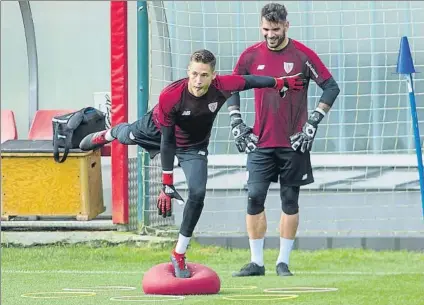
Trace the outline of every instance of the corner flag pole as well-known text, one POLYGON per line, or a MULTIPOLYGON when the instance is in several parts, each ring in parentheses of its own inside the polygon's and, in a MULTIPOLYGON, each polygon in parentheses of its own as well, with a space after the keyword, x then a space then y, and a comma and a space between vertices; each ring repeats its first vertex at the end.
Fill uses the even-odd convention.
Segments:
POLYGON ((415 143, 415 148, 417 157, 420 186, 422 206, 423 217, 424 219, 424 174, 422 154, 420 137, 418 119, 416 107, 413 79, 412 73, 416 72, 414 68, 413 60, 411 54, 408 40, 406 36, 401 37, 396 73, 404 75, 405 79, 406 77, 408 87, 410 104, 414 135, 415 143))

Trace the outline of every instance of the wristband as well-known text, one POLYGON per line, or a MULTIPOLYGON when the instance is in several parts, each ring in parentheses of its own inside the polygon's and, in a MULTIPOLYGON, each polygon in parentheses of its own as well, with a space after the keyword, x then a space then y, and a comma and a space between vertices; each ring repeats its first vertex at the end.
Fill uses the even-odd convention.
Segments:
POLYGON ((162 183, 165 185, 173 185, 173 171, 163 171, 162 174, 162 183))
POLYGON ((286 84, 285 83, 285 79, 281 78, 274 78, 275 82, 274 88, 279 89, 277 90, 282 90, 286 84))
POLYGON ((308 119, 308 123, 314 126, 315 128, 319 124, 324 117, 326 113, 325 112, 325 111, 318 107, 311 113, 311 114, 308 119))
POLYGON ((238 109, 230 111, 229 115, 230 115, 231 122, 230 122, 232 126, 235 126, 241 123, 242 121, 242 119, 240 111, 238 109))
POLYGON ((236 109, 235 110, 231 110, 229 114, 230 117, 234 116, 241 117, 241 115, 240 110, 236 109))

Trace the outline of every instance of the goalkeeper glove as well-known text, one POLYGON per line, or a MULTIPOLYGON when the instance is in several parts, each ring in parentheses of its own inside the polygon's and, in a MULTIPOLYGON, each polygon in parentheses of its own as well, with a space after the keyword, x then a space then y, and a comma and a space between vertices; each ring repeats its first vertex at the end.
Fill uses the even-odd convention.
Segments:
POLYGON ((299 73, 295 75, 276 78, 276 83, 275 87, 278 91, 279 89, 280 95, 281 97, 285 97, 287 91, 291 90, 295 91, 299 91, 303 89, 305 87, 307 80, 301 77, 303 73, 299 73))
POLYGON ((159 194, 157 201, 158 214, 163 216, 164 218, 172 216, 172 199, 176 199, 180 204, 184 204, 184 200, 176 190, 173 184, 173 172, 163 172, 162 176, 162 180, 163 186, 159 194))
POLYGON ((323 119, 326 113, 322 109, 318 108, 309 116, 308 120, 302 128, 302 131, 295 134, 290 137, 290 141, 292 149, 296 151, 300 148, 300 151, 303 153, 312 149, 312 145, 316 134, 319 122, 323 119))
POLYGON ((230 112, 231 124, 231 131, 233 135, 235 142, 237 148, 239 152, 249 153, 255 150, 257 146, 256 145, 258 142, 258 136, 254 135, 251 128, 245 125, 243 121, 239 110, 234 110, 230 112))

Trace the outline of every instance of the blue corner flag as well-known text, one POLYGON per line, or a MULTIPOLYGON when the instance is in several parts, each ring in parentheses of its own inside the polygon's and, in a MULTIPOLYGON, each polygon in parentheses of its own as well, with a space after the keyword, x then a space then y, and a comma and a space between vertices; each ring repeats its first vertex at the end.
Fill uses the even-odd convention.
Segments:
POLYGON ((422 154, 420 137, 418 120, 416 106, 414 90, 412 73, 416 73, 414 66, 412 58, 408 40, 406 36, 401 38, 396 72, 405 76, 408 86, 410 104, 414 135, 415 143, 415 148, 417 157, 420 186, 422 206, 423 217, 424 219, 424 175, 422 154))
POLYGON ((401 39, 399 52, 396 72, 399 74, 409 74, 414 73, 416 72, 414 68, 413 61, 411 54, 411 53, 408 40, 406 36, 405 36, 401 38, 401 39))

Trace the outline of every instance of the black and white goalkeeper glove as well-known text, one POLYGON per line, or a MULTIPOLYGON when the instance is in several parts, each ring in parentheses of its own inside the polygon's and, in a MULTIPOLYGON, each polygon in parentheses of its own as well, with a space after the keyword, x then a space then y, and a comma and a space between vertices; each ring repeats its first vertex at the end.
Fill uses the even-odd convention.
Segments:
POLYGON ((258 137, 253 134, 252 128, 246 126, 241 117, 240 110, 234 110, 230 112, 231 124, 231 131, 233 135, 235 142, 237 148, 239 152, 249 153, 255 150, 257 146, 256 145, 258 141, 258 137))
POLYGON ((307 151, 311 151, 313 142, 316 135, 317 130, 319 122, 323 119, 326 113, 323 109, 317 108, 309 117, 307 121, 302 128, 302 131, 290 136, 290 140, 291 146, 293 150, 297 151, 299 149, 303 153, 307 151))

